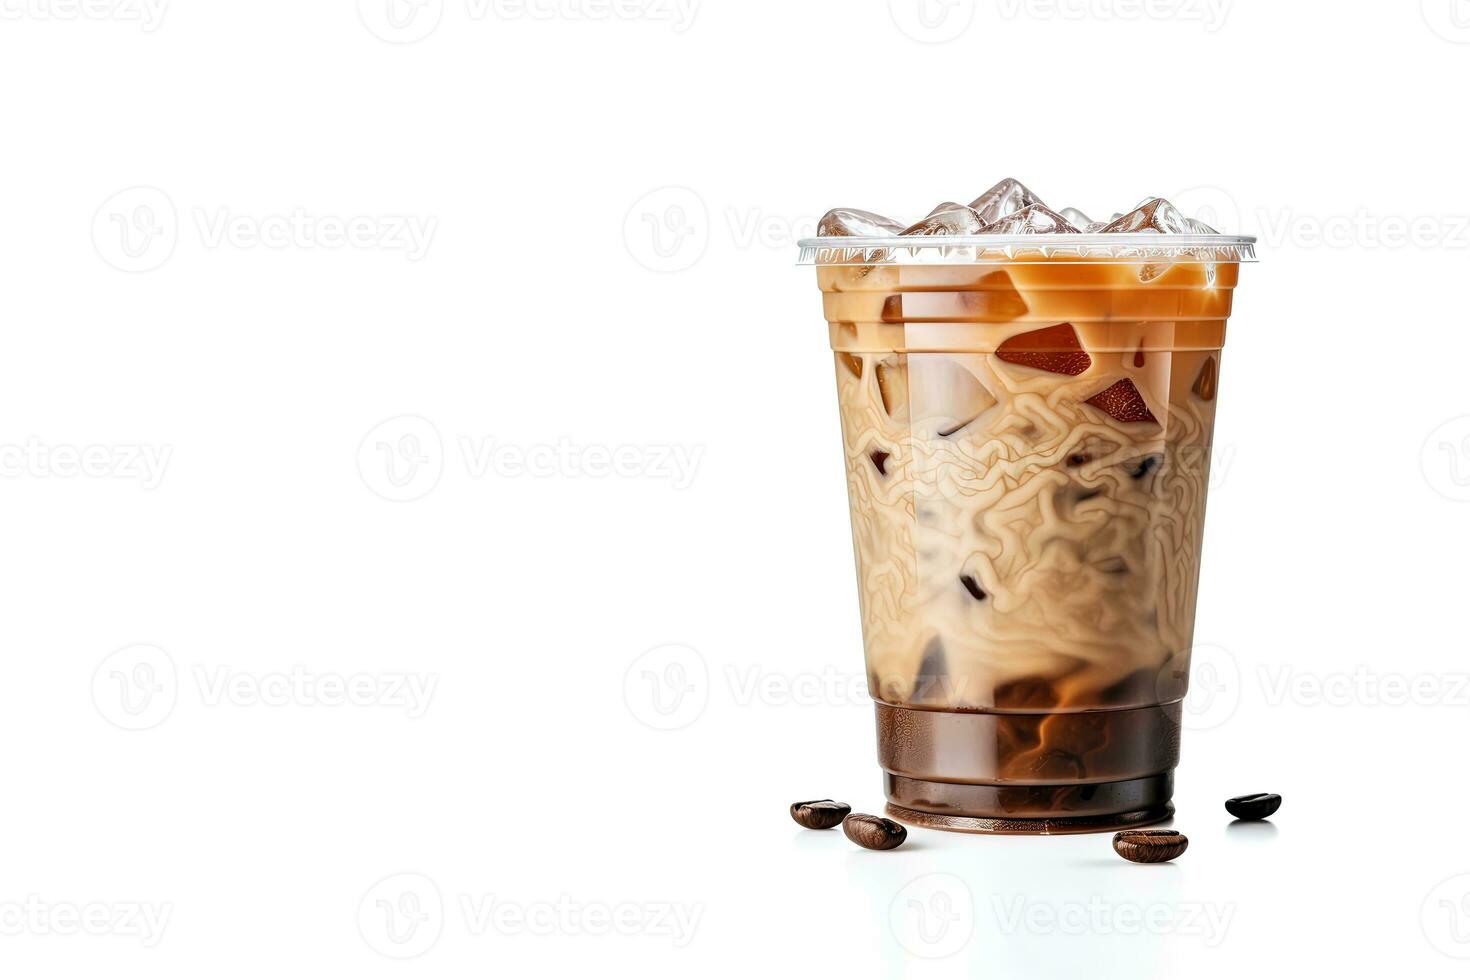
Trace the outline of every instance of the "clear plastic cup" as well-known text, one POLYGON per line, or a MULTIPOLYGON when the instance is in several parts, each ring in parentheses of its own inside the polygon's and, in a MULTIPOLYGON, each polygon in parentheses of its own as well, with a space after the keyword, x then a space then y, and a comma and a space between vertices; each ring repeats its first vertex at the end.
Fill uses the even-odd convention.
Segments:
POLYGON ((1221 348, 1240 265, 1255 260, 1251 238, 1144 234, 804 239, 801 262, 816 266, 835 363, 869 687, 876 704, 879 753, 891 816, 921 826, 972 832, 1057 833, 1107 830, 1152 823, 1169 816, 1189 667, 1221 348))

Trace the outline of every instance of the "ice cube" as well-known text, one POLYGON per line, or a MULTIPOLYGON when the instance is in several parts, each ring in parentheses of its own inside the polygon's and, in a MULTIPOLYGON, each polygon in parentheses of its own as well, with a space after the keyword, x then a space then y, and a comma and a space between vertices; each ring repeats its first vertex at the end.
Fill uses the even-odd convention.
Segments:
POLYGON ((963 574, 959 577, 962 585, 972 598, 982 603, 989 596, 972 575, 963 574))
POLYGON ((1142 396, 1130 379, 1124 378, 1086 400, 1087 404, 1097 407, 1119 422, 1146 422, 1157 423, 1157 419, 1150 410, 1142 396))
POLYGON ((983 384, 961 357, 939 354, 909 355, 909 384, 911 415, 914 420, 927 423, 923 428, 947 437, 969 424, 996 404, 997 400, 983 384))
POLYGON ((1203 223, 1185 216, 1163 198, 1149 198, 1128 214, 1117 216, 1101 230, 1107 233, 1127 233, 1156 232, 1166 234, 1218 234, 1214 229, 1203 223))
POLYGON ((1113 220, 1103 230, 1108 233, 1132 233, 1145 232, 1182 233, 1184 229, 1184 217, 1170 204, 1161 198, 1151 198, 1132 211, 1113 220))
POLYGON ((1076 208, 1068 207, 1063 209, 1058 213, 1074 226, 1079 229, 1083 229, 1094 223, 1085 213, 1076 208))
POLYGON ((885 297, 881 313, 881 323, 928 322, 995 322, 1022 317, 1027 313, 1027 305, 1008 274, 1002 269, 982 276, 972 288, 952 291, 926 290, 894 293, 885 297))
POLYGON ((1076 233, 1080 230, 1061 215, 1038 203, 1028 206, 1017 212, 985 226, 981 231, 985 234, 1032 234, 1055 233, 1076 233))
POLYGON ((999 345, 995 354, 1000 360, 1053 373, 1074 376, 1082 374, 1091 367, 1092 361, 1082 346, 1072 324, 1062 323, 1010 337, 999 345))
POLYGON ((916 702, 943 700, 949 674, 942 640, 937 636, 930 639, 924 650, 914 683, 911 698, 916 702))
POLYGON ((1214 357, 1210 356, 1206 360, 1192 388, 1197 397, 1207 402, 1215 399, 1217 380, 1217 364, 1214 357))
POLYGON ((903 236, 916 236, 920 235, 939 236, 972 235, 979 231, 983 223, 977 213, 969 207, 952 202, 944 202, 937 206, 923 219, 900 232, 903 236))
POLYGON ((1192 234, 1207 235, 1215 235, 1220 234, 1214 228, 1196 219, 1186 218, 1186 222, 1190 229, 1192 234))
POLYGON ((878 361, 875 367, 875 373, 880 398, 885 414, 894 421, 907 421, 909 414, 909 397, 906 355, 899 354, 890 356, 878 361))
POLYGON ((1036 708, 1055 707, 1062 699, 1051 682, 1038 676, 1030 676, 1019 680, 1009 681, 997 685, 994 692, 994 700, 996 708, 1036 708))
POLYGON ((817 232, 820 237, 881 237, 895 235, 903 230, 902 223, 875 213, 858 209, 836 208, 827 212, 819 222, 817 232))
POLYGON ((989 224, 1006 217, 1034 204, 1042 204, 1041 199, 1018 181, 1007 177, 983 193, 970 203, 969 207, 976 211, 984 223, 989 224))

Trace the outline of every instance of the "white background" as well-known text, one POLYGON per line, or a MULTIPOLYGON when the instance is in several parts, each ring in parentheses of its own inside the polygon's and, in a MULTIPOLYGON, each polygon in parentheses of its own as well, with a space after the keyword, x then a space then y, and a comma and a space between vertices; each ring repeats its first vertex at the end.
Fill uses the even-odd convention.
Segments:
POLYGON ((2 2, 4 312, 0 389, 0 592, 4 598, 5 857, 0 863, 0 971, 18 977, 728 975, 1216 977, 1263 967, 1437 978, 1463 975, 1470 942, 1467 840, 1464 548, 1470 517, 1465 138, 1456 107, 1470 75, 1470 5, 1461 0, 1217 4, 942 0, 623 2, 617 7, 428 0, 390 22, 386 2, 2 2), (916 831, 898 852, 861 853, 837 833, 801 832, 784 814, 791 800, 834 795, 868 811, 882 806, 869 704, 851 689, 861 651, 829 351, 811 270, 796 267, 793 240, 834 204, 913 215, 1009 176, 1098 216, 1159 193, 1226 228, 1262 235, 1262 262, 1244 271, 1226 352, 1198 628, 1212 698, 1192 699, 1176 802, 1191 849, 1171 867, 1124 865, 1104 837, 991 839, 916 831), (1287 797, 1273 826, 1230 830, 1222 799, 1261 790, 1287 797))

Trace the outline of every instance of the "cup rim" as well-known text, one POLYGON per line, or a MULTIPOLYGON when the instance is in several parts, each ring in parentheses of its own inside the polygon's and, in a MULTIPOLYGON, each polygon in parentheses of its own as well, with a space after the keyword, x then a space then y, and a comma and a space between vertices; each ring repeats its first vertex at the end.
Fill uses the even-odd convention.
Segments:
POLYGON ((960 264, 1046 260, 1056 257, 1075 257, 1093 261, 1142 262, 1157 260, 1212 262, 1255 262, 1256 236, 1212 234, 1167 234, 1140 232, 1136 233, 1056 233, 948 236, 813 237, 799 240, 800 256, 797 264, 814 265, 941 263, 960 264))

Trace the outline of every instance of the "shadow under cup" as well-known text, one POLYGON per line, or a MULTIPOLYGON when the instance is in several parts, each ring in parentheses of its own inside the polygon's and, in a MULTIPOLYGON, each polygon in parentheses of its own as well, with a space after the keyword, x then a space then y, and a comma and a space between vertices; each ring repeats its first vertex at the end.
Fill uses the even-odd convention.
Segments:
POLYGON ((1169 817, 1191 647, 1221 348, 1241 260, 1250 259, 1248 240, 1170 251, 1131 247, 997 249, 989 245, 853 248, 834 238, 802 243, 817 271, 834 354, 869 687, 876 704, 878 743, 891 816, 923 826, 972 832, 1067 833, 1142 825, 1169 817))

